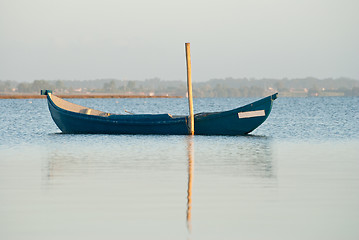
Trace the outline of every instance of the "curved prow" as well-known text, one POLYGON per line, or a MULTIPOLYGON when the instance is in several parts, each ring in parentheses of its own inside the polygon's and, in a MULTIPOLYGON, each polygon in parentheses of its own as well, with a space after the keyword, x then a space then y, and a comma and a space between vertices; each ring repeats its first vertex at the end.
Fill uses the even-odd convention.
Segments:
POLYGON ((272 95, 271 96, 272 101, 273 100, 277 99, 278 95, 278 92, 276 93, 272 95))
POLYGON ((43 95, 48 95, 48 93, 52 93, 52 90, 41 90, 40 94, 43 95))

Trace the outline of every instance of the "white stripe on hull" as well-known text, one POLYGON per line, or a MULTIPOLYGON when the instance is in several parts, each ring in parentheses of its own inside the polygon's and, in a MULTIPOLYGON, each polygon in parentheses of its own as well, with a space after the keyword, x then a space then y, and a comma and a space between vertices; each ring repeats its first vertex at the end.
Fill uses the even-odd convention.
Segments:
POLYGON ((238 117, 241 118, 247 118, 256 117, 265 116, 265 111, 263 110, 259 110, 255 111, 241 112, 238 113, 238 117))

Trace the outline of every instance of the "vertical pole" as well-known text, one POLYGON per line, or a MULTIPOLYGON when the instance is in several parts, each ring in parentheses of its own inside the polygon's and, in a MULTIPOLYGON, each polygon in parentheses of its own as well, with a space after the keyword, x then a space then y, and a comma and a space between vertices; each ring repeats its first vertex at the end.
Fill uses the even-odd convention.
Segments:
POLYGON ((192 85, 191 74, 191 66, 190 47, 190 43, 185 43, 186 54, 187 72, 187 84, 188 92, 189 110, 189 135, 194 135, 194 125, 193 106, 192 85))

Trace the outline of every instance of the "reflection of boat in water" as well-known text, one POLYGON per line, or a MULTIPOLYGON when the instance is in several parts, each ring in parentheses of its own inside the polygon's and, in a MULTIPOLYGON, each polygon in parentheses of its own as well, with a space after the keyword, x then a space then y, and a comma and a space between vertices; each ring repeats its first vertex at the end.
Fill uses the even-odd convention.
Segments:
MULTIPOLYGON (((77 135, 51 134, 51 140, 53 144, 47 146, 47 155, 45 159, 44 165, 47 172, 45 175, 56 176, 60 175, 65 176, 70 173, 74 175, 79 175, 86 171, 87 174, 102 173, 109 169, 120 172, 126 169, 136 172, 141 171, 149 171, 149 168, 158 172, 165 172, 183 163, 183 155, 188 161, 188 136, 172 136, 168 137, 152 135, 104 135, 93 135, 90 137, 86 135, 77 135)), ((232 176, 256 178, 275 178, 276 174, 276 161, 273 157, 274 151, 274 146, 271 138, 263 136, 244 136, 240 137, 226 136, 200 136, 192 139, 193 143, 192 151, 196 154, 196 170, 202 173, 204 172, 224 176, 232 176)))
MULTIPOLYGON (((151 134, 174 135, 185 135, 189 134, 189 129, 188 124, 189 120, 189 116, 173 116, 169 114, 113 114, 81 106, 67 101, 53 95, 50 90, 46 90, 41 93, 47 95, 48 105, 52 118, 60 130, 64 133, 93 134, 151 134)), ((244 135, 250 133, 264 122, 268 117, 271 111, 273 102, 277 97, 277 93, 272 95, 238 108, 228 111, 199 113, 194 115, 194 133, 198 135, 244 135)))

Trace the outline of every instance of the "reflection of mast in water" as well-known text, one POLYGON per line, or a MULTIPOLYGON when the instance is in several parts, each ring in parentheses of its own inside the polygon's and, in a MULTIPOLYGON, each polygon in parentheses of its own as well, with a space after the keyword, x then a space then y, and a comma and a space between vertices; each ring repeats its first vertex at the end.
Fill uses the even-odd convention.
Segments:
POLYGON ((187 227, 189 232, 191 232, 192 229, 191 220, 192 198, 192 189, 193 173, 194 163, 194 159, 193 154, 194 156, 193 145, 193 136, 189 136, 187 137, 188 143, 187 147, 188 153, 188 182, 187 201, 187 227))

